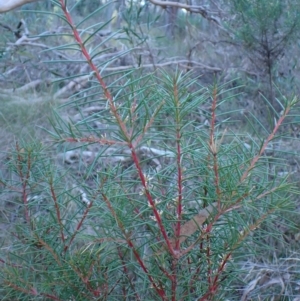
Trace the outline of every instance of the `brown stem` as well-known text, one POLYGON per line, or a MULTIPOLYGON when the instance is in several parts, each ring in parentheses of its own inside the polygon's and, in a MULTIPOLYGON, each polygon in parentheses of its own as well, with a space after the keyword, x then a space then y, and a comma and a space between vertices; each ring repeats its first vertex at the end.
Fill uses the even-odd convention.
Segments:
POLYGON ((18 174, 21 180, 22 186, 22 198, 24 206, 25 218, 27 224, 30 225, 30 220, 28 208, 28 200, 27 187, 30 174, 31 165, 30 154, 28 151, 27 158, 27 169, 26 176, 23 172, 22 167, 24 163, 24 159, 22 155, 24 151, 23 149, 20 149, 18 142, 16 142, 17 160, 17 168, 18 174))
POLYGON ((125 262, 123 254, 122 254, 119 246, 117 249, 118 250, 118 254, 121 260, 123 269, 124 271, 125 276, 126 274, 128 281, 129 279, 129 283, 132 289, 133 290, 137 301, 141 301, 141 299, 137 292, 136 288, 135 290, 135 286, 134 282, 132 282, 127 266, 125 262))
POLYGON ((63 244, 65 243, 64 227, 63 224, 61 217, 60 209, 56 195, 53 185, 53 180, 51 177, 50 182, 50 188, 52 200, 53 200, 56 212, 57 221, 59 225, 60 230, 60 234, 63 244))
POLYGON ((72 243, 81 227, 89 212, 89 211, 93 204, 93 202, 90 202, 87 207, 81 219, 78 223, 76 228, 69 242, 69 244, 64 247, 64 252, 66 252, 72 243))

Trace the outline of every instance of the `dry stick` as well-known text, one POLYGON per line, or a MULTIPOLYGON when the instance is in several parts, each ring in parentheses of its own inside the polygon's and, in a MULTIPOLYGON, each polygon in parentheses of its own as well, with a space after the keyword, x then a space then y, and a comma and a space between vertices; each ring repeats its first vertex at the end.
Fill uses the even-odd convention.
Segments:
POLYGON ((83 142, 94 143, 98 143, 104 145, 126 145, 128 144, 124 142, 114 141, 116 140, 111 140, 104 138, 100 138, 92 136, 88 137, 76 138, 65 138, 64 140, 67 142, 83 142))
MULTIPOLYGON (((196 231, 201 229, 201 226, 207 219, 216 207, 217 203, 216 202, 212 204, 199 211, 198 215, 193 216, 193 218, 181 226, 181 235, 179 239, 179 244, 183 243, 186 239, 196 232, 196 231)), ((175 238, 171 239, 171 243, 174 247, 175 243, 175 238)))
POLYGON ((38 1, 36 0, 0 0, 0 13, 2 13, 7 12, 25 4, 28 3, 38 1))
MULTIPOLYGON (((189 237, 197 231, 201 229, 202 224, 204 223, 214 210, 216 210, 217 202, 215 202, 210 205, 199 211, 200 212, 190 220, 183 225, 181 231, 180 243, 182 243, 189 237)), ((227 212, 231 211, 235 209, 240 208, 240 203, 245 197, 249 196, 249 191, 238 198, 234 205, 221 211, 216 214, 212 222, 207 225, 207 229, 211 229, 213 225, 220 217, 222 215, 227 212)), ((255 198, 255 202, 256 201, 276 191, 279 187, 275 187, 259 195, 255 198)), ((180 257, 188 253, 192 249, 193 249, 196 244, 202 236, 202 234, 198 239, 187 248, 180 253, 180 257)), ((174 237, 171 241, 172 245, 176 242, 174 237)))
POLYGON ((195 6, 181 3, 177 2, 166 1, 154 0, 149 0, 152 4, 160 6, 165 9, 165 8, 169 7, 173 7, 183 9, 192 13, 197 13, 201 14, 202 17, 207 19, 207 20, 215 22, 216 24, 220 26, 220 22, 215 18, 211 16, 209 16, 209 12, 211 14, 204 6, 195 6))

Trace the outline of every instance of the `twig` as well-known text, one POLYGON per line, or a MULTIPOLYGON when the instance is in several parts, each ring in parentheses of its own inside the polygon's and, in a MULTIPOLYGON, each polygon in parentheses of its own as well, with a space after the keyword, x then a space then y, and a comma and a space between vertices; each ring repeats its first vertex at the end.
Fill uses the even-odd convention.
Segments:
POLYGON ((181 3, 177 2, 165 1, 153 0, 149 0, 152 4, 157 5, 163 8, 172 7, 180 8, 192 13, 199 13, 203 17, 210 21, 212 21, 218 25, 221 26, 220 22, 215 18, 209 15, 209 14, 213 14, 202 6, 194 6, 181 3))

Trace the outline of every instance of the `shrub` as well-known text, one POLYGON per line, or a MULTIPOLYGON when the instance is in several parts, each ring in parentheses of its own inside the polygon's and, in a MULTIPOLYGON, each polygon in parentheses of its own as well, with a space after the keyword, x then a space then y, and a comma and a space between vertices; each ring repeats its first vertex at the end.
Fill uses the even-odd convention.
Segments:
POLYGON ((275 159, 270 162, 268 145, 274 142, 278 129, 297 100, 285 101, 282 115, 277 118, 275 128, 263 138, 258 136, 248 144, 236 134, 226 132, 225 123, 217 123, 218 107, 230 99, 226 94, 226 86, 201 87, 192 73, 184 74, 178 71, 172 76, 163 71, 147 75, 134 71, 115 74, 112 80, 103 76, 91 58, 62 0, 61 8, 81 51, 93 72, 94 80, 91 84, 101 88, 101 100, 90 99, 87 104, 76 98, 67 105, 79 108, 79 120, 72 122, 56 116, 52 136, 60 146, 69 146, 60 159, 67 164, 76 164, 76 170, 60 168, 56 161, 49 159, 43 145, 16 145, 5 165, 7 171, 0 180, 1 194, 8 202, 18 204, 16 214, 22 214, 23 220, 16 218, 15 225, 5 228, 12 234, 0 257, 2 300, 223 300, 235 292, 230 292, 231 283, 239 276, 234 262, 240 248, 256 243, 251 234, 264 222, 288 207, 293 191, 287 177, 277 177, 276 166, 281 163, 275 159), (198 109, 209 105, 211 110, 207 123, 201 124, 198 109))

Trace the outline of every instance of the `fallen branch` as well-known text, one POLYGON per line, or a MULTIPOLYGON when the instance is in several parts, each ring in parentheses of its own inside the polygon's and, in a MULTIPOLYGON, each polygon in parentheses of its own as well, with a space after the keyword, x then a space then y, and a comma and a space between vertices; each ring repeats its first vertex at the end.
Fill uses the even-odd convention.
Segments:
POLYGON ((210 21, 216 22, 215 23, 219 26, 221 26, 220 22, 214 17, 213 17, 209 15, 213 13, 208 11, 208 10, 201 6, 196 6, 184 4, 177 2, 166 1, 152 0, 148 0, 153 4, 159 6, 165 9, 167 7, 174 7, 182 9, 184 9, 189 12, 193 13, 197 13, 201 14, 201 16, 210 21))
POLYGON ((3 94, 9 94, 14 93, 18 94, 26 92, 31 89, 35 89, 38 85, 43 84, 49 84, 52 82, 49 80, 42 80, 38 79, 40 80, 35 80, 24 85, 18 88, 4 89, 0 89, 0 93, 3 94))
POLYGON ((0 0, 0 13, 2 13, 10 11, 25 4, 38 1, 40 0, 0 0))

